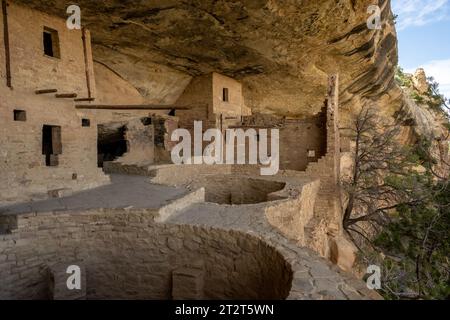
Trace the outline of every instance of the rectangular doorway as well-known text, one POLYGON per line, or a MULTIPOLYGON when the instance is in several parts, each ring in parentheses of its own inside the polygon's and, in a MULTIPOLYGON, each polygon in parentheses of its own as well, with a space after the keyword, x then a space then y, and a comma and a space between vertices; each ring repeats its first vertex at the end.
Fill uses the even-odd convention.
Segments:
POLYGON ((59 165, 59 160, 58 156, 62 153, 61 126, 44 125, 42 133, 42 154, 45 155, 45 164, 50 167, 54 167, 59 165))

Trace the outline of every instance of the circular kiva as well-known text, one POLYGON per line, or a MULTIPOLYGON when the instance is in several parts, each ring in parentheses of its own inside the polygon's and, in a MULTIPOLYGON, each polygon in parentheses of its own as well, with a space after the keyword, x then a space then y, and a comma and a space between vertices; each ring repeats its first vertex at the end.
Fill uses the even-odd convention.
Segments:
POLYGON ((148 214, 117 214, 113 212, 103 213, 99 211, 57 215, 53 214, 23 218, 26 225, 13 234, 0 236, 0 255, 1 299, 63 299, 69 275, 65 271, 71 265, 79 266, 83 277, 81 297, 88 299, 285 299, 290 293, 292 274, 290 266, 276 249, 254 236, 240 232, 197 227, 154 223, 148 214))

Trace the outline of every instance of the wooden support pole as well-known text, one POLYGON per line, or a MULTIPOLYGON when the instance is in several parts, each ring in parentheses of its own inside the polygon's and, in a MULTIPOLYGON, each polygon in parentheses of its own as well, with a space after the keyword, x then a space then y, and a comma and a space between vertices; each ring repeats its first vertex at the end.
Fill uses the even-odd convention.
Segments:
POLYGON ((86 81, 88 96, 90 98, 92 98, 91 86, 91 82, 89 68, 89 64, 87 44, 87 32, 85 28, 82 28, 82 39, 84 56, 86 81))
POLYGON ((333 157, 334 161, 333 176, 336 186, 339 182, 340 176, 340 143, 339 120, 339 78, 338 74, 334 74, 329 76, 328 82, 327 101, 327 110, 326 119, 327 123, 326 127, 327 133, 327 155, 333 157))
POLYGON ((2 3, 3 25, 4 35, 3 34, 4 39, 5 55, 6 73, 7 87, 12 88, 11 64, 10 49, 9 29, 8 16, 8 4, 6 0, 3 0, 2 3))

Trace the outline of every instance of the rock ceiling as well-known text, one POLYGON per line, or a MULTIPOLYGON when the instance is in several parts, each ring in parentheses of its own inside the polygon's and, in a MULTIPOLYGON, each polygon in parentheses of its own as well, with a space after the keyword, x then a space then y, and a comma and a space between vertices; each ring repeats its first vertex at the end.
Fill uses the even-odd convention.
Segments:
MULTIPOLYGON (((243 82, 246 104, 254 110, 291 116, 309 113, 317 113, 321 108, 326 90, 327 74, 339 72, 341 79, 341 100, 343 109, 351 109, 367 99, 388 103, 399 92, 393 81, 394 67, 397 63, 397 42, 389 0, 380 0, 383 25, 382 30, 368 30, 366 23, 368 18, 367 7, 373 4, 374 0, 247 0, 233 1, 211 0, 173 1, 117 0, 78 0, 77 4, 82 8, 82 24, 91 30, 94 47, 94 58, 117 72, 135 86, 150 101, 170 101, 177 98, 170 96, 170 92, 179 92, 176 87, 187 83, 179 79, 215 71, 237 78, 243 82), (158 88, 157 79, 164 80, 165 89, 158 88)), ((62 0, 28 0, 19 2, 65 18, 67 6, 73 3, 62 0)))

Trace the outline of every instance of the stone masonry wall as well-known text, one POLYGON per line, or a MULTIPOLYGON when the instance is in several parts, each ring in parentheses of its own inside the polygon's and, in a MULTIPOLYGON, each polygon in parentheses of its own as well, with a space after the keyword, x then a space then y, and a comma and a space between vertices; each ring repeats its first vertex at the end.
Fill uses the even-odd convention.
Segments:
POLYGON ((214 120, 213 113, 212 94, 213 96, 212 81, 212 74, 209 74, 193 78, 182 94, 177 100, 176 105, 184 106, 188 106, 192 108, 191 110, 180 110, 175 113, 181 119, 180 126, 183 128, 192 128, 195 120, 204 121, 214 120))
POLYGON ((256 130, 267 128, 270 138, 270 129, 279 129, 280 139, 279 138, 280 154, 280 170, 289 170, 304 171, 310 163, 316 162, 326 154, 326 145, 327 141, 326 130, 326 110, 322 110, 318 115, 302 119, 280 117, 269 115, 257 114, 243 118, 243 129, 252 128, 256 130))
MULTIPOLYGON (((88 97, 87 91, 86 68, 82 37, 82 32, 78 30, 69 30, 64 19, 57 18, 35 10, 9 2, 8 9, 8 16, 11 62, 12 85, 15 90, 19 89, 31 92, 38 89, 58 89, 60 93, 77 93, 79 97, 88 97), (58 31, 60 58, 44 56, 43 39, 44 26, 58 31)), ((6 82, 6 64, 1 62, 0 67, 1 78, 6 82)), ((1 36, 1 42, 4 43, 3 34, 3 18, 0 16, 1 36)), ((0 60, 4 61, 5 50, 1 49, 0 54, 0 60)), ((90 44, 88 40, 87 45, 90 53, 90 44)), ((91 55, 87 60, 92 60, 91 55)))
POLYGON ((321 116, 318 116, 303 120, 287 120, 285 124, 280 130, 280 169, 285 170, 290 170, 305 171, 309 164, 315 162, 325 154, 326 133, 325 124, 321 116))
POLYGON ((204 289, 202 297, 212 299, 285 299, 289 293, 292 275, 289 266, 275 249, 256 238, 239 232, 196 227, 153 223, 154 213, 142 211, 104 210, 86 212, 58 213, 18 216, 17 227, 12 234, 0 235, 0 299, 49 299, 48 271, 53 265, 72 264, 74 260, 81 262, 86 269, 87 299, 170 299, 172 295, 171 279, 173 271, 183 268, 202 268, 204 272, 204 289))
POLYGON ((0 85, 0 94, 2 98, 0 102, 0 144, 2 148, 0 152, 0 174, 2 183, 0 185, 0 203, 32 199, 47 193, 47 191, 62 188, 69 188, 75 191, 93 187, 109 182, 107 178, 97 167, 97 127, 93 124, 89 127, 82 127, 82 117, 78 116, 73 107, 73 102, 60 100, 50 96, 37 96, 33 93, 16 90, 12 91, 0 85), (43 125, 61 126, 62 154, 58 155, 59 165, 55 167, 46 167, 42 144, 43 136, 43 125), (26 114, 26 121, 14 121, 14 109, 24 110, 26 114))
POLYGON ((312 248, 323 256, 327 257, 331 254, 330 247, 334 238, 342 236, 342 224, 339 182, 340 176, 340 147, 339 124, 339 79, 337 74, 329 77, 326 105, 327 147, 327 154, 316 162, 309 165, 306 171, 307 176, 319 178, 321 182, 321 185, 315 207, 314 219, 310 223, 308 246, 312 248))
POLYGON ((176 111, 181 120, 181 127, 189 129, 193 127, 194 121, 204 121, 203 125, 204 129, 213 127, 225 130, 228 126, 240 124, 242 114, 247 115, 249 112, 245 106, 242 94, 242 86, 238 81, 220 74, 212 73, 194 78, 179 98, 176 104, 182 106, 189 106, 193 109, 185 111, 176 111), (224 101, 223 96, 223 89, 228 89, 228 101, 224 101))
POLYGON ((217 165, 213 166, 207 165, 165 165, 161 166, 155 166, 151 171, 152 179, 152 183, 168 185, 178 186, 190 184, 198 179, 202 175, 231 174, 232 166, 224 165, 217 165))
POLYGON ((203 187, 205 189, 206 197, 205 201, 214 203, 235 205, 250 204, 254 204, 269 201, 269 195, 274 192, 282 190, 286 184, 282 182, 273 181, 248 177, 243 177, 235 175, 221 175, 203 174, 199 176, 198 175, 196 180, 189 184, 189 187, 194 189, 203 187))
POLYGON ((243 113, 244 105, 244 101, 242 93, 242 85, 236 80, 226 76, 217 73, 213 73, 212 76, 213 102, 213 114, 222 114, 225 116, 237 116, 240 122, 240 117, 243 113), (224 87, 228 89, 228 95, 229 101, 223 101, 223 91, 224 87))
MULTIPOLYGON (((50 190, 67 188, 75 191, 98 186, 110 181, 97 167, 96 126, 86 127, 82 126, 82 116, 75 111, 73 101, 68 99, 57 99, 54 94, 36 95, 35 89, 57 89, 59 93, 77 93, 79 97, 87 97, 86 66, 81 31, 77 30, 72 31, 67 29, 64 19, 57 18, 10 3, 8 9, 11 61, 12 89, 6 86, 6 67, 4 63, 0 64, 1 83, 0 88, 1 99, 0 106, 0 174, 2 178, 0 186, 0 204, 43 197, 50 190), (62 154, 58 155, 59 164, 55 167, 46 167, 42 143, 44 125, 61 126, 61 134, 62 154), (43 41, 44 26, 58 31, 60 51, 60 58, 44 56, 43 41), (14 121, 14 110, 25 111, 24 117, 14 121)), ((90 52, 89 35, 87 34, 87 51, 90 52)), ((0 58, 3 62, 5 50, 0 50, 0 58)))
POLYGON ((314 216, 314 207, 316 203, 317 195, 320 185, 319 179, 305 184, 300 187, 299 188, 297 197, 293 197, 289 201, 270 203, 268 205, 265 209, 265 213, 268 220, 274 227, 278 229, 288 238, 297 241, 299 245, 304 246, 306 245, 306 241, 305 228, 314 216))
POLYGON ((316 201, 320 185, 320 179, 302 178, 296 178, 300 173, 293 171, 285 171, 276 176, 270 177, 260 177, 256 166, 198 165, 181 166, 171 165, 165 166, 156 166, 151 170, 152 182, 167 185, 188 187, 191 191, 200 188, 205 188, 205 201, 219 204, 231 210, 242 210, 242 214, 248 216, 257 212, 266 216, 269 223, 286 237, 295 241, 300 245, 305 246, 308 237, 305 233, 305 228, 313 218, 316 201))

